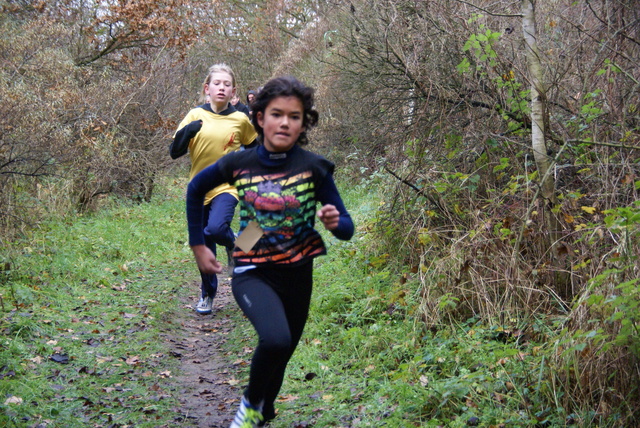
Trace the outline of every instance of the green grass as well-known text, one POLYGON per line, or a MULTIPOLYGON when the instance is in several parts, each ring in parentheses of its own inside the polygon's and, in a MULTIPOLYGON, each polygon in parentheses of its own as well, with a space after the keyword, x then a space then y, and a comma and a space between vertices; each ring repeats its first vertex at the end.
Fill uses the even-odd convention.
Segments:
POLYGON ((157 196, 151 203, 143 205, 114 204, 99 214, 60 219, 44 224, 10 248, 10 269, 4 271, 0 290, 4 305, 0 322, 0 426, 34 426, 41 422, 60 427, 105 426, 116 424, 154 427, 170 423, 177 415, 172 410, 177 401, 165 390, 167 370, 176 369, 159 336, 160 332, 171 328, 171 313, 179 307, 176 291, 196 275, 189 249, 186 245, 183 193, 184 183, 173 183, 166 194, 157 196), (11 397, 21 404, 4 404, 11 397), (68 363, 52 361, 57 356, 68 363))
POLYGON ((575 419, 575 426, 593 426, 588 418, 571 415, 550 400, 550 386, 542 375, 547 369, 545 358, 553 341, 542 320, 528 321, 532 324, 540 323, 545 333, 524 339, 514 332, 472 319, 461 325, 442 326, 436 331, 427 331, 421 318, 419 282, 415 275, 387 262, 388 258, 370 238, 367 231, 379 202, 366 184, 341 190, 356 223, 357 233, 350 242, 338 241, 325 232, 325 240, 329 246, 329 255, 316 260, 314 293, 309 321, 302 341, 289 365, 279 404, 278 427, 310 426, 327 427, 410 427, 414 426, 463 427, 469 426, 498 427, 564 426, 575 419))
MULTIPOLYGON (((168 181, 150 204, 132 205, 114 201, 99 214, 55 219, 6 248, 5 269, 0 272, 0 291, 3 302, 0 326, 0 426, 30 427, 42 424, 58 427, 134 426, 139 427, 179 426, 180 413, 168 373, 177 371, 176 360, 168 356, 160 334, 181 328, 171 323, 173 312, 180 310, 179 289, 196 280, 197 273, 186 239, 183 193, 185 181, 168 181), (68 357, 67 365, 51 360, 68 357)), ((414 274, 394 265, 367 233, 379 203, 365 183, 342 190, 358 231, 350 242, 339 241, 323 231, 330 254, 316 261, 314 293, 310 317, 301 343, 289 365, 278 406, 279 415, 275 427, 315 426, 320 427, 390 427, 439 426, 446 427, 615 426, 615 422, 592 424, 593 414, 569 415, 558 403, 565 401, 547 379, 560 368, 550 367, 548 355, 553 355, 554 332, 545 319, 528 321, 529 330, 540 333, 525 339, 512 331, 474 319, 428 331, 422 321, 420 283, 414 274)), ((243 385, 247 381, 248 367, 237 362, 251 358, 242 348, 255 346, 255 333, 237 310, 232 313, 236 326, 225 346, 230 369, 243 385)))

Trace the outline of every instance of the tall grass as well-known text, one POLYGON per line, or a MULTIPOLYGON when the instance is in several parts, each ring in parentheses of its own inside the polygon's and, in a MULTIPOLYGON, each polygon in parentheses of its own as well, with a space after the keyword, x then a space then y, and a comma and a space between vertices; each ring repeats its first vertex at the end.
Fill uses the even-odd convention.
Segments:
MULTIPOLYGON (((477 316, 461 322, 452 316, 435 326, 424 323, 424 272, 394 263, 395 256, 389 255, 374 233, 378 210, 385 196, 380 183, 365 181, 358 185, 343 186, 342 193, 357 225, 357 232, 351 242, 342 242, 325 235, 330 254, 317 261, 311 314, 303 339, 290 364, 278 404, 279 414, 276 426, 393 427, 422 426, 592 426, 593 415, 571 413, 549 399, 554 389, 549 377, 549 359, 558 330, 547 324, 547 319, 532 317, 521 321, 530 327, 527 331, 491 323, 477 316)), ((617 426, 613 421, 600 426, 617 426)), ((245 338, 251 332, 238 332, 245 338)))
MULTIPOLYGON (((540 406, 546 403, 543 421, 552 416, 554 423, 573 423, 585 426, 634 426, 640 418, 640 355, 638 351, 640 300, 637 276, 640 235, 640 216, 637 202, 629 202, 640 188, 640 182, 633 184, 626 178, 618 189, 607 189, 612 194, 605 202, 575 189, 587 180, 595 193, 599 187, 588 169, 573 171, 573 176, 565 178, 566 188, 559 190, 559 203, 551 209, 533 198, 533 182, 522 176, 511 175, 510 180, 491 181, 480 172, 475 178, 459 173, 438 172, 442 165, 434 165, 414 181, 421 184, 417 192, 391 178, 386 181, 387 193, 372 234, 376 248, 383 248, 391 265, 406 265, 418 282, 421 295, 419 313, 426 329, 437 332, 475 320, 498 332, 503 339, 534 347, 537 355, 545 358, 539 362, 540 385, 535 396, 540 406), (553 232, 560 237, 551 248, 544 245, 550 233, 542 222, 544 210, 550 210, 559 220, 563 230, 553 232)), ((603 175, 610 166, 600 165, 603 175)), ((522 391, 530 391, 530 386, 522 386, 522 391)))

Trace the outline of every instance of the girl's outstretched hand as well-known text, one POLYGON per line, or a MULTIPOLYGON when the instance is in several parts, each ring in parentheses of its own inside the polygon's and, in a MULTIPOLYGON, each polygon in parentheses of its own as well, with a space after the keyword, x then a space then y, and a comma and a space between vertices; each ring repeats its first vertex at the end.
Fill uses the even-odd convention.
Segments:
POLYGON ((213 253, 209 248, 204 245, 196 245, 191 247, 195 257, 199 270, 205 273, 210 274, 217 274, 222 272, 222 266, 220 262, 216 258, 213 253))
POLYGON ((193 138, 201 129, 203 124, 203 122, 200 118, 199 120, 195 120, 185 126, 185 130, 189 139, 193 138))
POLYGON ((325 228, 330 231, 336 229, 338 226, 340 214, 336 207, 330 204, 325 204, 319 211, 318 209, 317 215, 324 225, 325 228))

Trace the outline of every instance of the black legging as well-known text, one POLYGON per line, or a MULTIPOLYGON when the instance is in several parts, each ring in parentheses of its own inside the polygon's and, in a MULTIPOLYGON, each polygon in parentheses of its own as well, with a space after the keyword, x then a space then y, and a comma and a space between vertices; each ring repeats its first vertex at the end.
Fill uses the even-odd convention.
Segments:
POLYGON ((313 261, 300 266, 291 268, 256 268, 240 274, 235 274, 232 281, 232 289, 235 299, 258 333, 259 341, 252 359, 249 384, 245 394, 250 403, 257 405, 264 403, 264 417, 273 417, 273 404, 281 388, 287 363, 291 357, 301 337, 307 319, 312 291, 312 281, 313 261))

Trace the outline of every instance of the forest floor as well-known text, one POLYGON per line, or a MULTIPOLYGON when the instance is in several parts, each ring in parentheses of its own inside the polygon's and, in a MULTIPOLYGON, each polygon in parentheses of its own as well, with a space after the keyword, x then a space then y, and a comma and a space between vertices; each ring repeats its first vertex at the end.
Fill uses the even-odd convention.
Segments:
POLYGON ((176 410, 182 414, 182 420, 175 421, 181 426, 227 428, 236 412, 241 392, 241 386, 234 375, 239 366, 247 363, 243 360, 230 364, 229 359, 224 352, 224 345, 233 326, 231 311, 238 310, 230 289, 230 278, 223 274, 219 276, 220 282, 211 315, 199 315, 194 308, 199 287, 191 284, 184 289, 190 291, 181 296, 182 307, 173 323, 182 327, 173 329, 164 336, 169 354, 179 359, 179 371, 168 380, 174 383, 169 387, 180 400, 180 409, 176 410))

